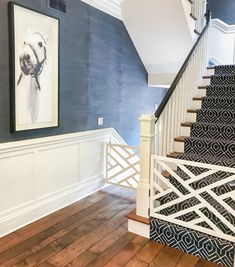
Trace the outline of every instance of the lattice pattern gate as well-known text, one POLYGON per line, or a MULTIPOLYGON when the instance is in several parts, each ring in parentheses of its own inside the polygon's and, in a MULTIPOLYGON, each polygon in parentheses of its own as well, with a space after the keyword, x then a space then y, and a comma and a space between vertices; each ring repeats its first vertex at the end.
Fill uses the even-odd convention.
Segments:
POLYGON ((209 234, 230 241, 235 242, 235 169, 226 167, 182 160, 152 155, 151 183, 150 210, 150 216, 209 234))
POLYGON ((114 144, 107 144, 106 147, 106 180, 105 178, 106 183, 112 184, 132 189, 136 189, 139 182, 140 170, 140 166, 139 147, 135 147, 131 146, 114 144))

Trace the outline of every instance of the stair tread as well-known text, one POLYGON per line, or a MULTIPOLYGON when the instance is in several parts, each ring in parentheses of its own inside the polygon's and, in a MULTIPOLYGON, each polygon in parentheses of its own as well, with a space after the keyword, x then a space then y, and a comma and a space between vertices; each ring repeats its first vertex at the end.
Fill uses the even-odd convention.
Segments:
POLYGON ((213 69, 215 69, 215 66, 211 66, 207 67, 208 70, 213 69))
POLYGON ((203 86, 198 86, 198 89, 207 89, 208 86, 207 86, 201 85, 203 86))
POLYGON ((195 29, 194 32, 195 34, 200 35, 200 32, 195 29))
POLYGON ((199 20, 191 13, 190 12, 190 17, 195 20, 199 20))
POLYGON ((203 79, 211 79, 213 75, 205 75, 204 74, 203 79))
POLYGON ((202 101, 203 99, 203 97, 193 97, 193 100, 198 101, 202 101))
POLYGON ((180 152, 172 152, 174 153, 167 154, 167 157, 173 158, 177 158, 182 155, 184 154, 180 152))
POLYGON ((180 124, 182 125, 180 126, 185 127, 191 127, 193 123, 194 122, 185 122, 180 124))
POLYGON ((177 137, 173 140, 180 142, 184 142, 187 137, 188 139, 188 136, 181 136, 177 137))
POLYGON ((187 112, 190 113, 198 113, 196 112, 200 109, 188 109, 187 112))

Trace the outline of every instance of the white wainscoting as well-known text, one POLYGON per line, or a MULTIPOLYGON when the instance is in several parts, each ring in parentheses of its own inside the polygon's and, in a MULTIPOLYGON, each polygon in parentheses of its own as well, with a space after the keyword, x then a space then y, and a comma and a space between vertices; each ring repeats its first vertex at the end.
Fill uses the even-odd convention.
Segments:
POLYGON ((113 128, 98 130, 62 135, 7 143, 0 144, 0 236, 3 236, 19 228, 74 202, 100 189, 104 186, 104 147, 105 143, 112 141, 112 143, 126 144, 113 128))
POLYGON ((210 60, 211 60, 217 64, 215 65, 234 64, 235 62, 235 25, 229 25, 218 19, 213 19, 211 22, 211 31, 210 52, 210 60))

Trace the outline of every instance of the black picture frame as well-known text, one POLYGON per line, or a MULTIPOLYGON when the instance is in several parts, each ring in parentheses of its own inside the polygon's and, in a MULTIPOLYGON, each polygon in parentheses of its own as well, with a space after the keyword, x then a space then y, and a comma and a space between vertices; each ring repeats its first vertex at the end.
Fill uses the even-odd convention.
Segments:
POLYGON ((60 126, 60 22, 59 18, 49 15, 37 10, 12 2, 8 2, 9 28, 9 39, 10 93, 10 132, 18 132, 46 128, 54 128, 60 126), (22 35, 28 36, 23 42, 22 35), (45 37, 43 30, 49 34, 45 37), (22 46, 22 53, 19 52, 22 46))

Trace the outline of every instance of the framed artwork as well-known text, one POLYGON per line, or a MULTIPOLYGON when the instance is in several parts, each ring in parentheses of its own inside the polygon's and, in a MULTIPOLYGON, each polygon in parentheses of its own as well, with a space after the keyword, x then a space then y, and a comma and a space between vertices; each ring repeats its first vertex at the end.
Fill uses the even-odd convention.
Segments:
POLYGON ((59 19, 36 11, 15 3, 9 2, 10 58, 10 80, 11 92, 10 96, 11 100, 11 131, 14 132, 52 127, 59 127, 59 27, 59 19))

